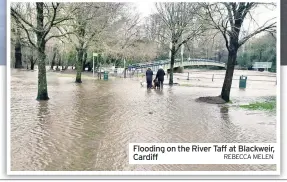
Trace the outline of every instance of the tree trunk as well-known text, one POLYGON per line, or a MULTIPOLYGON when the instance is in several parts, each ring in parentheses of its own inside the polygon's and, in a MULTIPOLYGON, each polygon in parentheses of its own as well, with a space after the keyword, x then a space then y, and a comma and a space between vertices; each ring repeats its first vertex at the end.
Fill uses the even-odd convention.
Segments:
POLYGON ((175 51, 175 47, 174 43, 172 44, 171 55, 170 70, 170 72, 169 85, 173 85, 173 76, 174 68, 175 56, 176 52, 175 51))
POLYGON ((218 55, 218 61, 221 62, 221 61, 222 56, 220 52, 218 55))
POLYGON ((38 50, 39 63, 38 65, 39 69, 38 76, 38 93, 37 100, 47 100, 49 99, 48 95, 47 86, 46 72, 45 61, 45 57, 46 57, 44 52, 41 51, 43 50, 38 50))
MULTIPOLYGON (((37 34, 37 48, 38 46, 37 52, 39 61, 38 64, 39 69, 38 74, 38 91, 37 100, 47 100, 49 99, 48 94, 47 85, 46 72, 45 61, 46 57, 45 52, 45 40, 43 39, 44 35, 44 31, 38 31, 37 34)), ((44 3, 42 2, 38 3, 36 3, 37 7, 37 29, 39 30, 43 30, 43 22, 44 18, 43 13, 43 9, 44 3)))
POLYGON ((20 39, 18 38, 16 39, 15 50, 15 68, 23 68, 22 63, 22 59, 21 46, 20 39))
POLYGON ((31 61, 31 70, 35 70, 34 69, 35 62, 33 61, 31 61))
POLYGON ((59 71, 60 70, 59 66, 61 66, 61 57, 59 56, 56 67, 56 71, 59 71))
POLYGON ((126 78, 127 68, 124 68, 124 78, 126 78))
POLYGON ((53 54, 53 55, 51 63, 51 68, 50 68, 52 71, 55 65, 56 51, 54 49, 53 54))
POLYGON ((86 62, 87 58, 87 52, 86 49, 83 53, 83 71, 85 71, 86 62))
MULTIPOLYGON (((34 66, 36 62, 36 59, 34 59, 33 55, 30 55, 29 57, 30 65, 30 69, 33 70, 34 70, 34 66)), ((27 70, 28 68, 28 63, 27 65, 27 70)))
POLYGON ((230 51, 229 50, 228 55, 227 68, 223 85, 222 89, 221 94, 222 99, 226 101, 227 102, 229 102, 230 98, 230 91, 231 89, 233 76, 234 70, 237 54, 237 48, 236 50, 230 51))
POLYGON ((59 56, 58 65, 59 66, 63 65, 62 64, 61 56, 59 56))
POLYGON ((65 70, 66 65, 65 67, 65 61, 63 59, 62 64, 62 70, 65 70))
POLYGON ((82 48, 78 48, 80 49, 77 49, 78 57, 76 69, 77 69, 76 81, 74 82, 78 83, 82 83, 81 78, 81 74, 83 66, 83 54, 84 50, 82 48))

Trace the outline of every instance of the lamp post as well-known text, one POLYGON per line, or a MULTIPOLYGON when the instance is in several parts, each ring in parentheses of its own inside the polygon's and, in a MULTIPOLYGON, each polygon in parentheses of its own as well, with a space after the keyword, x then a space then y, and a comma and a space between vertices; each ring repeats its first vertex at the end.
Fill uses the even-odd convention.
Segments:
MULTIPOLYGON (((183 66, 183 60, 184 48, 184 44, 182 44, 181 47, 181 66, 183 66)), ((183 34, 182 36, 182 42, 183 40, 183 34)))

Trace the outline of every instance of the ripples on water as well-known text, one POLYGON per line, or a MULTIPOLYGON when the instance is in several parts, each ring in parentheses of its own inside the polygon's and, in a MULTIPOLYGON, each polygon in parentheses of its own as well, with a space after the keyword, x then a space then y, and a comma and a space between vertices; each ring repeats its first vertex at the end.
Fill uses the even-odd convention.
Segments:
POLYGON ((103 81, 84 79, 82 84, 76 84, 73 77, 59 77, 54 73, 47 73, 48 83, 49 101, 36 101, 37 89, 37 72, 12 71, 11 84, 11 170, 126 170, 173 170, 177 171, 202 170, 276 170, 276 165, 128 165, 128 144, 132 142, 160 142, 185 143, 196 142, 209 143, 216 142, 220 143, 239 142, 276 142, 276 115, 267 115, 263 112, 252 112, 232 107, 194 102, 197 97, 209 95, 218 95, 220 89, 206 88, 165 87, 163 91, 153 90, 148 91, 140 86, 139 82, 131 79, 122 79, 103 81))

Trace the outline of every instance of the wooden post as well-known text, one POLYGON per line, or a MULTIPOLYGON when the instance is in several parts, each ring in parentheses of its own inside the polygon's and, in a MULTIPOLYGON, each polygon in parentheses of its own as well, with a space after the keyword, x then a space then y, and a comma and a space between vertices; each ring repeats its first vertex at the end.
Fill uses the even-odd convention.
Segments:
POLYGON ((189 73, 188 71, 188 76, 187 80, 189 80, 189 73))

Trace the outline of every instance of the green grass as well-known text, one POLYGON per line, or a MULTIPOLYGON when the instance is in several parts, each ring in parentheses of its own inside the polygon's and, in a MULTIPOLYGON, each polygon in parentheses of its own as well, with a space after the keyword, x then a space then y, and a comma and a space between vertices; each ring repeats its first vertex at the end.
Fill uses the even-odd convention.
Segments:
MULTIPOLYGON (((140 73, 139 72, 138 77, 142 77, 146 75, 144 73, 140 73)), ((137 76, 136 72, 135 75, 136 76, 137 76)))
POLYGON ((274 101, 258 102, 252 103, 248 105, 240 105, 241 108, 253 110, 275 110, 276 108, 276 102, 274 99, 274 101))
POLYGON ((190 87, 192 87, 192 84, 188 84, 184 83, 185 84, 179 84, 179 86, 190 87))

